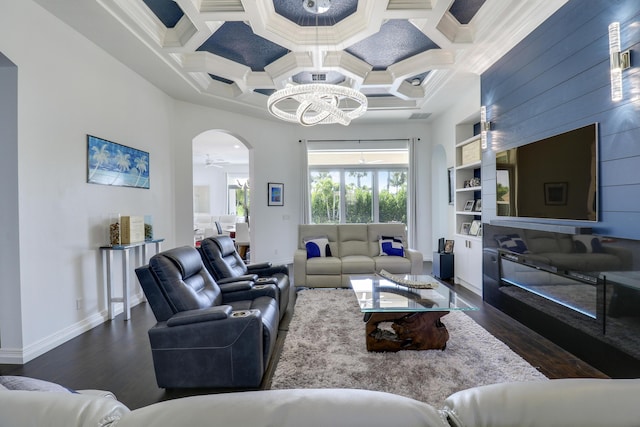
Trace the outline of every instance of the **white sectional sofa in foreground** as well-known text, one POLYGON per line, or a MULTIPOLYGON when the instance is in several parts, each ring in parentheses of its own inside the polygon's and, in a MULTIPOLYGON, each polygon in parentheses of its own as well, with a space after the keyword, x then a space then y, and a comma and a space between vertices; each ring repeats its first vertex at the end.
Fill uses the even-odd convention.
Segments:
POLYGON ((91 394, 43 391, 0 391, 0 426, 77 427, 173 427, 253 426, 305 427, 346 426, 387 427, 470 427, 474 426, 499 427, 529 426, 534 427, 572 426, 581 427, 630 427, 639 425, 640 407, 637 403, 640 392, 640 379, 565 379, 518 383, 503 383, 464 390, 450 396, 442 409, 406 397, 380 392, 349 389, 305 389, 238 392, 188 397, 158 403, 132 411, 114 398, 95 393, 91 394))

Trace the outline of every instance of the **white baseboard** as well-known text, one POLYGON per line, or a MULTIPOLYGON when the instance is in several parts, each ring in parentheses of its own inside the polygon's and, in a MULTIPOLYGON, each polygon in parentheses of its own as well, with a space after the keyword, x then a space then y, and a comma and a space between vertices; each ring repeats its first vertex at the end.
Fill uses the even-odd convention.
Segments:
MULTIPOLYGON (((22 365, 91 329, 105 322, 108 316, 106 308, 105 309, 69 326, 23 348, 0 348, 0 364, 13 364, 22 365)), ((131 295, 131 307, 145 301, 142 294, 131 295)), ((119 303, 114 311, 114 315, 122 313, 124 308, 119 303)))

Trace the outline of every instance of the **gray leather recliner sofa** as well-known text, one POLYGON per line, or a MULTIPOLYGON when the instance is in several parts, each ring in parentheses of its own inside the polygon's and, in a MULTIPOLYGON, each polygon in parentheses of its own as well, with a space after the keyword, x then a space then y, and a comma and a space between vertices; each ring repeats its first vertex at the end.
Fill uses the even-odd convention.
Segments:
POLYGON ((204 266, 199 253, 194 247, 184 246, 156 254, 150 260, 148 265, 137 268, 136 273, 158 323, 148 332, 151 346, 156 379, 159 387, 168 388, 194 388, 255 387, 260 385, 264 372, 273 352, 279 325, 278 293, 274 284, 256 285, 251 281, 238 281, 221 289, 204 266))
POLYGON ((205 266, 221 288, 241 280, 251 280, 260 283, 274 283, 278 289, 280 316, 284 316, 288 306, 290 294, 290 284, 288 267, 284 265, 273 265, 267 262, 246 265, 236 250, 233 240, 228 236, 221 235, 206 238, 200 243, 199 251, 205 266))

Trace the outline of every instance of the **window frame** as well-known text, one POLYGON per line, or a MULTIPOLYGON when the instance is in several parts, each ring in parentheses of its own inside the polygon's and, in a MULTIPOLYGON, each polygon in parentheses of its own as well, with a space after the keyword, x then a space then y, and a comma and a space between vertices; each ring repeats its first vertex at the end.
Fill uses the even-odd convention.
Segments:
MULTIPOLYGON (((361 165, 356 164, 354 165, 342 165, 338 166, 332 165, 319 165, 309 166, 308 170, 309 178, 309 204, 311 204, 313 173, 332 172, 338 172, 340 179, 339 224, 346 224, 346 183, 345 178, 349 171, 360 170, 368 171, 372 173, 371 181, 372 183, 372 223, 380 222, 379 197, 380 190, 379 175, 379 171, 385 171, 391 173, 400 171, 405 173, 407 177, 406 185, 408 189, 409 181, 409 164, 387 164, 377 165, 373 164, 361 165)), ((408 219, 409 213, 409 204, 407 200, 406 212, 405 214, 408 219)), ((313 222, 313 214, 311 211, 309 220, 313 222)))

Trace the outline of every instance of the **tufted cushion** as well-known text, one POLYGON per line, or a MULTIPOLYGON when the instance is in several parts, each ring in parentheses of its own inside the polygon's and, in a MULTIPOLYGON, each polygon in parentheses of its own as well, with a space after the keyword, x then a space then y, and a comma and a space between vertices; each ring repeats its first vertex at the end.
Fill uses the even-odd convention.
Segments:
POLYGON ((165 252, 165 256, 173 261, 175 265, 179 270, 183 278, 188 278, 198 273, 203 268, 201 259, 197 252, 189 248, 185 250, 185 248, 177 248, 173 250, 165 252))
POLYGON ((234 242, 231 238, 223 238, 219 237, 213 240, 218 247, 222 256, 225 257, 233 254, 236 250, 234 242))
POLYGON ((329 242, 327 236, 316 237, 308 238, 304 239, 305 246, 307 251, 307 259, 321 257, 331 256, 331 251, 329 246, 329 242))
POLYGON ((381 236, 379 240, 380 252, 380 256, 397 256, 404 257, 404 248, 402 239, 398 237, 381 236))
POLYGON ((203 265, 200 255, 196 249, 188 246, 171 249, 153 256, 149 262, 149 268, 158 280, 159 285, 162 289, 163 294, 172 306, 174 312, 204 308, 214 305, 220 305, 222 300, 220 289, 203 265))
POLYGON ((604 251, 600 241, 599 237, 591 235, 572 235, 574 251, 578 253, 603 253, 604 251))
POLYGON ((496 235, 495 239, 498 244, 500 248, 509 250, 510 251, 522 254, 526 253, 530 253, 524 240, 517 234, 511 234, 507 235, 496 235))

